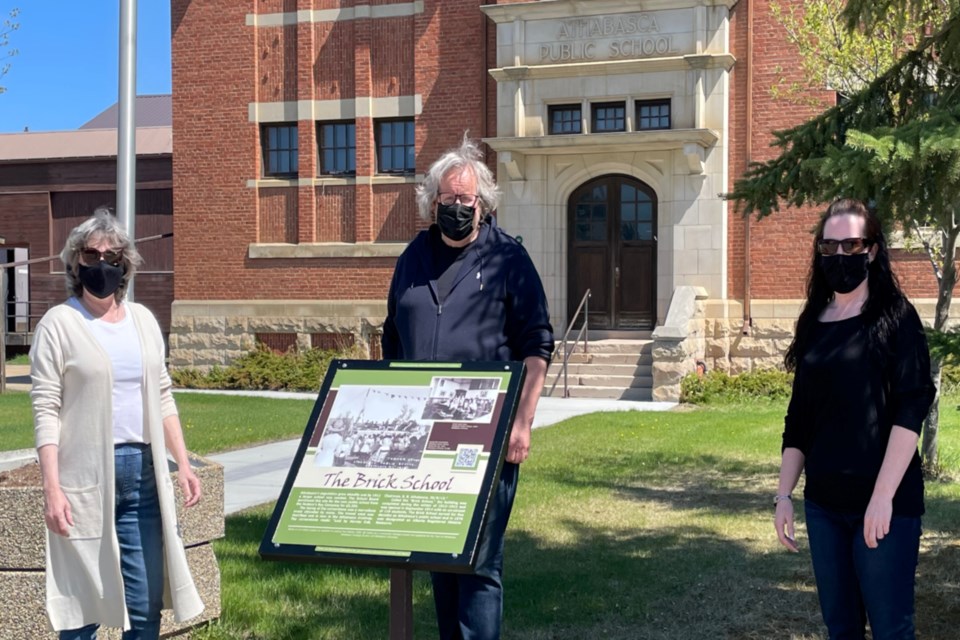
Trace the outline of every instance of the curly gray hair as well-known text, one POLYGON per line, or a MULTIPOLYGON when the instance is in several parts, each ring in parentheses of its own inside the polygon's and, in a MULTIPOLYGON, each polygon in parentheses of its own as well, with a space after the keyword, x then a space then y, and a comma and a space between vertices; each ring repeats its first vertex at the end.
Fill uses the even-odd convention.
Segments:
POLYGON ((78 275, 79 254, 84 248, 96 243, 105 238, 113 248, 121 249, 124 272, 120 286, 114 294, 115 299, 119 302, 123 300, 129 284, 143 260, 125 229, 107 207, 98 207, 90 218, 71 230, 60 256, 65 268, 67 294, 79 297, 84 290, 78 275))
POLYGON ((500 191, 496 183, 493 173, 483 160, 483 154, 475 141, 470 140, 466 132, 459 147, 447 151, 431 165, 423 182, 415 189, 419 215, 425 220, 431 220, 434 213, 434 204, 440 183, 444 176, 452 170, 469 168, 477 180, 477 189, 483 213, 496 211, 500 197, 500 191))

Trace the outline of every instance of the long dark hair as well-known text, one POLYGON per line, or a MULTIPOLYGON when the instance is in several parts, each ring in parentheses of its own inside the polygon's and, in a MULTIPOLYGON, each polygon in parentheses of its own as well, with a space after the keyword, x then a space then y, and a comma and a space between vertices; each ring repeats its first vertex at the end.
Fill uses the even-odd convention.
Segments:
POLYGON ((822 237, 825 224, 830 217, 841 215, 857 215, 865 220, 865 236, 871 248, 875 246, 878 250, 868 269, 868 296, 861 310, 868 333, 869 348, 873 354, 881 359, 888 355, 890 339, 906 310, 908 305, 897 278, 891 269, 888 249, 879 218, 863 203, 854 199, 839 199, 830 204, 817 226, 813 244, 812 259, 808 277, 806 302, 798 318, 795 336, 786 352, 784 363, 788 371, 794 371, 807 350, 811 333, 824 309, 834 297, 834 292, 828 284, 821 268, 817 246, 822 237))

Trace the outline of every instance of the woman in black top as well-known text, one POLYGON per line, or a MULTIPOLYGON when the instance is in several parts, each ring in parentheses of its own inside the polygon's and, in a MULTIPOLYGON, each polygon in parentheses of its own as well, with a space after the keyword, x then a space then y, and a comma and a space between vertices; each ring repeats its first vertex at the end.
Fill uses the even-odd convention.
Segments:
POLYGON ((921 426, 935 394, 923 328, 915 309, 905 298, 891 269, 886 243, 878 219, 860 201, 845 199, 832 203, 818 225, 806 301, 784 363, 795 372, 793 394, 786 414, 775 524, 780 543, 796 553, 792 493, 803 469, 806 479, 804 494, 808 537, 822 613, 831 639, 863 639, 868 618, 874 639, 914 638, 914 580, 919 550, 920 518, 924 511, 922 471, 917 446, 921 426))

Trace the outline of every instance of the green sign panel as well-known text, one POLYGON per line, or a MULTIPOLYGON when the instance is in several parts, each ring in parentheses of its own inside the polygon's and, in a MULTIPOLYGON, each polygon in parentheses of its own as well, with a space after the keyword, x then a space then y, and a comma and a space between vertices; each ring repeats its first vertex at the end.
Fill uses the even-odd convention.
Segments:
POLYGON ((260 548, 261 557, 272 559, 359 563, 471 572, 479 534, 504 457, 524 373, 522 362, 474 363, 377 362, 340 360, 332 362, 260 548))

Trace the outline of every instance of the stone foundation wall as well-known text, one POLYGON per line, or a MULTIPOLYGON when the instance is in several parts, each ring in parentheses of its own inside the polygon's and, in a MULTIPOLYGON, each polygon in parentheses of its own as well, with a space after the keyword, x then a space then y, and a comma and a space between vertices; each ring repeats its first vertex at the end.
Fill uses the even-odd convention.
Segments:
MULTIPOLYGON (((744 333, 742 305, 737 301, 709 300, 706 306, 706 346, 705 361, 709 370, 718 370, 734 375, 746 372, 770 369, 783 369, 783 358, 793 338, 797 319, 803 304, 803 300, 755 300, 751 306, 752 322, 746 335, 744 333)), ((912 300, 921 318, 928 325, 932 324, 935 308, 935 300, 923 299, 912 300)))
POLYGON ((339 334, 353 336, 354 344, 369 352, 371 343, 378 341, 386 311, 386 301, 334 302, 286 301, 214 301, 210 302, 178 301, 173 304, 169 341, 170 367, 194 367, 205 371, 214 365, 224 366, 256 348, 256 334, 295 334, 298 348, 310 348, 312 334, 339 334))
POLYGON ((746 372, 769 369, 783 369, 783 357, 793 337, 795 321, 770 320, 766 319, 754 320, 748 336, 742 333, 743 323, 721 319, 706 321, 706 356, 705 361, 709 370, 718 370, 734 375, 746 372))
POLYGON ((751 322, 748 333, 744 335, 743 306, 739 300, 707 300, 705 315, 705 355, 704 360, 708 370, 718 370, 734 375, 746 372, 773 369, 783 369, 783 357, 793 337, 795 323, 802 305, 802 300, 767 300, 754 300, 751 305, 751 322))
POLYGON ((680 398, 682 378, 696 370, 697 361, 704 357, 707 336, 705 314, 706 291, 701 287, 684 286, 675 288, 664 323, 653 332, 654 343, 652 350, 653 365, 652 370, 653 383, 652 396, 653 401, 677 402, 680 398))

